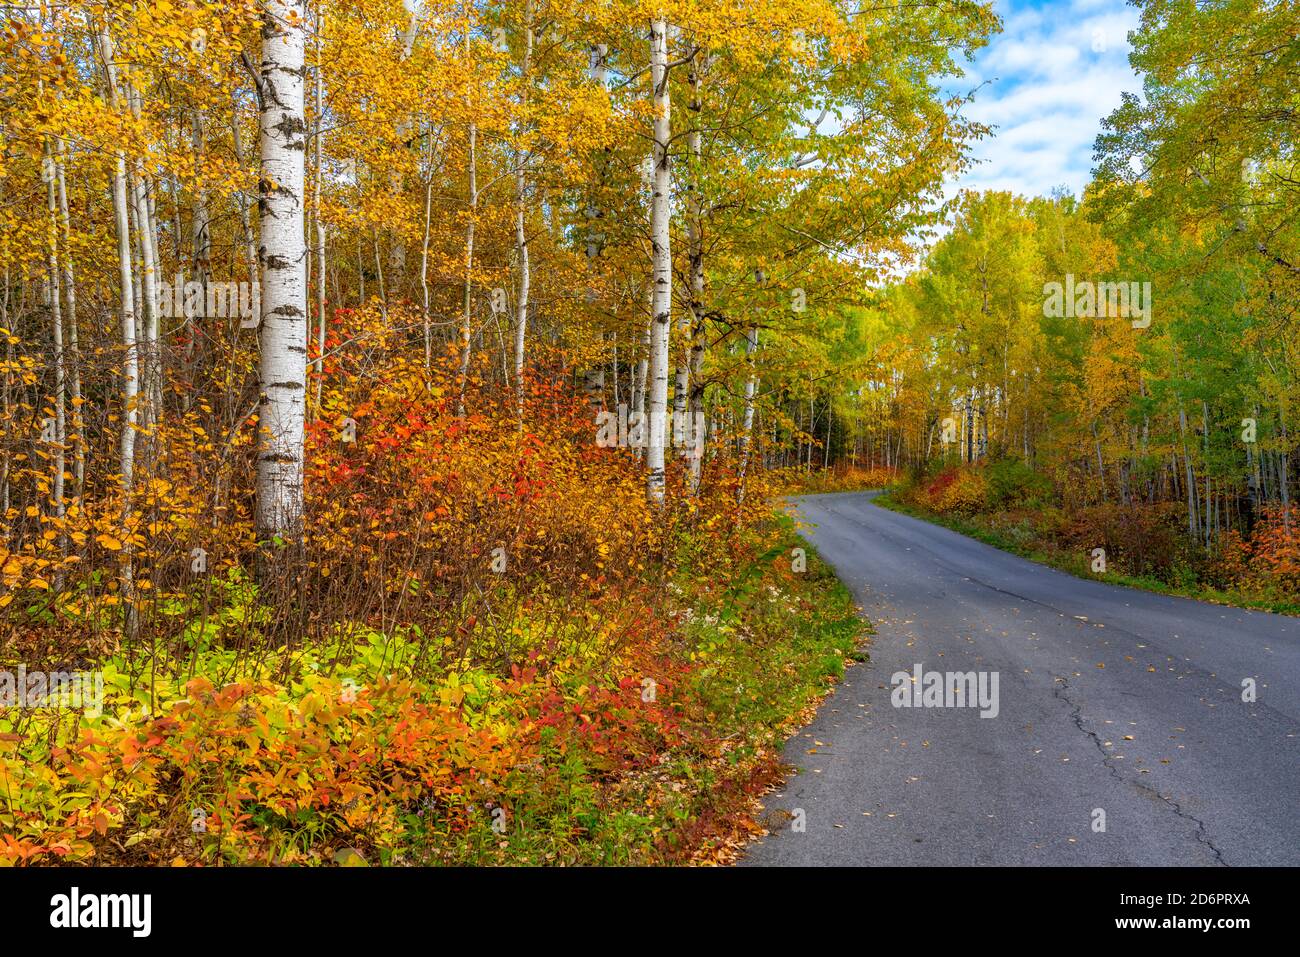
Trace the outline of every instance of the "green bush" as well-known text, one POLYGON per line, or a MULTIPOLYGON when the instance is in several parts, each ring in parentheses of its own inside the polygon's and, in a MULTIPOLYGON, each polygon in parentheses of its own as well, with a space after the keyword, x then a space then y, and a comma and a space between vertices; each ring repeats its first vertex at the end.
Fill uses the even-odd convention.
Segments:
POLYGON ((1004 458, 988 464, 985 470, 986 491, 986 507, 991 510, 1021 506, 1032 506, 1048 499, 1052 491, 1051 482, 1047 477, 1035 472, 1029 465, 1016 458, 1004 458))

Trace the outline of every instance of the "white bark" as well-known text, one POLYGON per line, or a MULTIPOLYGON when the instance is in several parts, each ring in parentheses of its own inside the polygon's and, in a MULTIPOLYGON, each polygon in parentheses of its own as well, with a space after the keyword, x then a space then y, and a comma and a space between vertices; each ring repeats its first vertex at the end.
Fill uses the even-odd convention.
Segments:
MULTIPOLYGON (((195 278, 202 288, 205 306, 207 301, 207 291, 211 276, 211 233, 207 189, 200 188, 196 194, 193 209, 192 238, 195 278)), ((197 111, 193 118, 193 147, 196 161, 201 161, 205 147, 204 113, 197 111)), ((187 333, 186 360, 190 362, 194 361, 196 334, 193 319, 187 315, 184 321, 187 333)))
POLYGON ((45 144, 44 157, 47 171, 47 205, 48 217, 47 272, 55 380, 54 401, 54 441, 52 497, 56 515, 61 518, 65 515, 66 425, 66 372, 64 350, 64 333, 61 294, 62 276, 59 259, 57 184, 54 173, 55 157, 54 151, 47 140, 45 144))
POLYGON ((58 209, 63 252, 62 262, 65 285, 65 328, 69 358, 69 399, 72 405, 72 425, 75 436, 74 467, 74 496, 80 499, 84 491, 86 452, 84 429, 84 418, 81 412, 82 399, 79 340, 78 335, 74 268, 71 253, 71 235, 64 162, 65 147, 63 141, 59 141, 56 164, 58 209))
POLYGON ((379 298, 381 309, 381 316, 386 325, 388 318, 388 298, 377 232, 372 230, 372 247, 376 266, 377 278, 377 283, 379 287, 379 298))
POLYGON ((315 138, 314 205, 313 209, 315 247, 317 343, 317 356, 314 369, 317 378, 315 388, 315 407, 318 416, 323 385, 323 360, 326 336, 326 234, 322 214, 322 166, 324 133, 323 120, 323 39, 324 18, 323 14, 318 14, 316 26, 316 41, 317 67, 315 73, 315 138))
MULTIPOLYGON (((141 268, 140 287, 141 313, 143 320, 143 384, 145 396, 143 421, 151 437, 161 416, 162 390, 162 362, 157 294, 157 276, 158 250, 152 190, 143 162, 137 158, 132 166, 131 179, 138 232, 137 238, 141 268)), ((124 86, 126 102, 135 120, 142 122, 142 98, 131 81, 129 71, 124 86)))
MULTIPOLYGON (((645 429, 647 387, 653 323, 653 309, 654 305, 653 284, 648 284, 647 290, 646 317, 642 332, 640 357, 634 370, 633 397, 632 403, 637 415, 637 420, 645 429)), ((636 452, 638 458, 644 458, 645 450, 641 445, 636 452)))
POLYGON ((140 294, 143 340, 143 383, 144 391, 143 418, 146 429, 151 429, 157 420, 158 411, 154 406, 154 399, 161 390, 156 379, 159 373, 158 338, 158 326, 155 246, 151 239, 153 231, 152 220, 149 214, 148 187, 142 164, 137 159, 130 176, 133 200, 138 231, 136 236, 141 265, 140 294))
POLYGON ((757 379, 754 369, 754 356, 757 350, 758 338, 758 328, 750 328, 746 335, 746 357, 749 368, 749 373, 745 387, 740 461, 738 471, 738 504, 743 504, 745 493, 745 481, 751 453, 757 379))
MULTIPOLYGON (((700 62, 692 62, 689 74, 691 97, 689 105, 692 126, 688 140, 691 165, 687 215, 690 302, 687 317, 690 323, 689 357, 686 380, 689 390, 686 430, 686 445, 690 458, 689 486, 692 494, 698 493, 701 477, 705 443, 703 370, 705 347, 704 301, 705 279, 703 223, 703 201, 700 183, 702 164, 702 140, 700 121, 702 106, 700 90, 700 62)), ((684 377, 679 370, 679 386, 684 377)))
POLYGON ((475 239, 478 201, 476 144, 477 138, 477 126, 471 121, 468 132, 468 223, 466 228, 465 251, 466 259, 463 292, 463 305, 460 335, 460 354, 459 359, 457 415, 463 416, 465 412, 465 397, 471 356, 473 271, 475 239))
POLYGON ((524 373, 527 325, 531 282, 530 257, 526 233, 526 223, 524 199, 525 187, 525 176, 521 165, 516 174, 517 181, 516 244, 519 261, 519 277, 516 312, 514 351, 514 373, 519 417, 522 423, 524 409, 525 391, 524 373))
MULTIPOLYGON (((527 324, 531 283, 530 258, 526 228, 526 171, 527 153, 521 148, 516 159, 515 181, 516 193, 516 247, 519 263, 519 278, 516 313, 514 352, 514 372, 519 420, 522 428, 525 395, 524 372, 527 324)), ((525 0, 523 16, 524 26, 524 48, 520 78, 521 88, 520 96, 521 122, 526 130, 527 121, 528 87, 533 48, 532 9, 531 0, 525 0)))
POLYGON ((297 539, 302 531, 306 356, 307 332, 306 243, 304 233, 305 152, 304 83, 306 0, 264 0, 261 78, 264 98, 260 118, 261 186, 259 257, 263 282, 259 372, 260 388, 256 523, 259 538, 297 539))
POLYGON ((647 469, 647 499, 653 506, 662 507, 665 497, 665 444, 671 313, 670 176, 668 148, 671 132, 671 118, 668 80, 667 25, 663 18, 651 21, 650 41, 651 77, 654 98, 653 191, 651 206, 652 271, 653 275, 653 309, 649 377, 647 469))
MULTIPOLYGON (((122 399, 123 407, 119 452, 119 467, 123 497, 122 514, 124 545, 122 552, 122 580, 126 630, 129 636, 134 634, 136 626, 133 598, 134 569, 129 534, 129 525, 132 509, 135 439, 138 420, 139 360, 136 336, 135 287, 133 279, 126 162, 124 152, 118 151, 115 158, 112 192, 120 278, 120 320, 123 345, 122 375, 123 379, 122 399)), ((111 106, 116 110, 121 108, 112 41, 105 23, 98 35, 101 55, 105 69, 105 84, 111 106)))
POLYGON ((421 265, 422 307, 423 327, 424 365, 426 375, 430 374, 432 362, 432 344, 431 323, 429 311, 430 305, 430 290, 428 280, 429 249, 431 228, 431 209, 433 170, 431 166, 425 186, 424 223, 421 265))

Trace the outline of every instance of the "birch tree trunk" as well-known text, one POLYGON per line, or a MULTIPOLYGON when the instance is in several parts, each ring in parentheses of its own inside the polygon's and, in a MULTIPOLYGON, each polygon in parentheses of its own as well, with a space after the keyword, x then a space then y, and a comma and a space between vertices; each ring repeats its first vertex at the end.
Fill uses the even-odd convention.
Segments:
POLYGON ((377 231, 372 230, 372 246, 376 268, 376 278, 379 289, 379 298, 381 309, 381 317, 387 324, 388 316, 388 297, 377 231))
POLYGON ((746 334, 746 359, 749 366, 749 373, 745 386, 740 461, 738 469, 738 503, 743 505, 745 494, 745 481, 751 453, 757 379, 754 368, 754 359, 758 342, 758 329, 751 327, 746 334))
POLYGON ((690 467, 690 492, 696 494, 699 488, 704 457, 704 391, 703 366, 705 354, 704 288, 705 283, 703 219, 703 200, 700 181, 702 165, 702 136, 700 128, 702 105, 700 91, 703 54, 698 54, 691 64, 688 77, 691 94, 689 106, 692 126, 688 140, 691 168, 688 208, 689 280, 690 298, 689 319, 691 324, 687 382, 689 391, 686 436, 690 467))
POLYGON ((823 454, 823 469, 829 469, 832 437, 833 437, 833 397, 828 390, 827 397, 827 434, 826 443, 823 454))
MULTIPOLYGON (((123 500, 122 504, 123 546, 121 554, 121 580, 127 637, 134 637, 137 623, 134 605, 134 578, 133 555, 129 532, 134 484, 135 439, 138 420, 139 362, 136 336, 135 287, 132 266, 132 238, 130 233, 126 159, 123 151, 118 151, 115 158, 112 186, 114 218, 118 250, 121 336, 123 344, 122 377, 122 423, 119 448, 119 467, 123 500)), ((121 109, 113 45, 106 22, 99 31, 100 52, 105 71, 105 85, 111 107, 116 111, 121 109)))
MULTIPOLYGON (((206 306, 208 288, 211 276, 211 237, 207 190, 202 188, 196 193, 192 217, 192 238, 195 278, 203 291, 203 300, 206 306)), ((201 160, 205 146, 204 114, 197 110, 193 118, 193 146, 196 162, 201 160)), ((195 346, 196 332, 193 319, 187 314, 184 322, 186 329, 186 364, 195 363, 195 346)))
MULTIPOLYGON (((140 296, 144 338, 142 380, 145 395, 143 423, 148 431, 146 448, 152 448, 155 427, 161 416, 162 390, 162 362, 157 294, 157 279, 158 247, 151 187, 143 162, 137 158, 132 165, 131 180, 138 231, 137 239, 141 269, 140 296)), ((124 85, 126 103, 137 123, 142 121, 142 100, 128 73, 124 85)))
MULTIPOLYGON (((525 171, 528 155, 522 148, 516 159, 515 181, 516 203, 515 241, 519 264, 519 278, 516 313, 514 352, 514 370, 518 415, 521 429, 523 424, 525 392, 524 375, 526 336, 531 280, 529 247, 526 230, 526 176, 525 171)), ((523 13, 524 45, 521 73, 520 111, 522 124, 527 125, 528 87, 533 47, 532 0, 526 0, 523 13)))
POLYGON ((316 124, 314 142, 314 197, 313 212, 315 249, 316 321, 317 357, 314 364, 315 382, 315 414, 319 415, 323 378, 323 359, 325 350, 326 330, 325 300, 326 296, 326 234, 322 214, 322 166, 324 133, 323 118, 323 39, 324 15, 318 12, 316 24, 316 45, 317 65, 315 73, 314 110, 316 124))
POLYGON ((63 256, 62 263, 65 286, 65 327, 69 357, 69 397, 72 407, 72 425, 75 438, 73 475, 74 483, 74 497, 80 499, 84 493, 86 453, 82 396, 74 268, 71 253, 71 234, 63 156, 65 152, 64 142, 59 140, 56 161, 57 195, 63 256))
MULTIPOLYGON (((468 129, 467 156, 468 176, 468 221, 466 229, 465 251, 466 257, 464 279, 462 321, 460 332, 460 350, 458 378, 457 416, 465 416, 465 398, 471 354, 472 324, 472 279, 478 199, 477 178, 477 124, 471 119, 468 129)), ((472 115, 472 100, 471 89, 468 79, 464 95, 467 114, 472 115)), ((467 26, 464 37, 465 55, 470 57, 471 35, 467 26)))
POLYGON ((653 308, 649 374, 649 428, 647 452, 647 499, 654 507, 662 507, 665 499, 665 442, 671 313, 670 174, 668 149, 671 133, 671 109, 668 80, 667 23, 662 18, 651 21, 650 42, 651 76, 654 103, 653 188, 651 207, 652 270, 653 274, 653 308))
MULTIPOLYGON (((652 333, 654 322, 654 287, 651 283, 647 288, 646 318, 641 337, 640 354, 634 373, 633 406, 642 430, 646 430, 646 403, 652 333)), ((635 452, 638 459, 644 458, 645 452, 644 444, 639 444, 635 452)))
MULTIPOLYGON (((0 376, 0 398, 2 398, 4 418, 0 425, 0 434, 4 441, 2 456, 0 463, 0 505, 7 514, 10 504, 10 484, 9 479, 12 456, 11 428, 12 417, 11 376, 7 374, 0 376)), ((4 282, 3 293, 0 297, 0 328, 11 329, 8 306, 11 286, 10 267, 6 265, 4 271, 4 282)), ((5 351, 7 364, 12 368, 14 351, 12 337, 6 337, 5 351)))
POLYGON ((1289 486, 1290 457, 1289 453, 1290 441, 1286 418, 1286 409, 1284 405, 1279 409, 1279 418, 1282 440, 1282 444, 1279 456, 1279 470, 1280 480, 1279 485, 1284 527, 1288 537, 1291 531, 1291 510, 1289 486))
POLYGON ((424 368, 427 376, 431 371, 432 359, 432 335, 430 315, 430 290, 428 280, 429 249, 431 226, 431 209, 433 170, 431 165, 425 185, 424 222, 421 265, 422 311, 424 358, 424 368))
POLYGON ((465 251, 466 259, 464 279, 462 320, 460 332, 460 350, 458 378, 457 416, 465 416, 465 398, 471 354, 472 326, 472 283, 478 198, 477 179, 477 124, 471 121, 468 132, 468 198, 469 216, 466 230, 465 251))
MULTIPOLYGON (((47 227, 47 280, 51 326, 55 383, 54 393, 53 466, 52 498, 56 516, 62 518, 66 512, 65 489, 66 454, 66 373, 64 349, 64 333, 61 294, 62 273, 60 268, 56 162, 54 151, 47 138, 44 148, 43 174, 46 182, 48 222, 47 227)), ((66 540, 61 530, 60 541, 66 546, 66 540)))
POLYGON ((261 541, 274 536, 295 540, 301 537, 303 498, 303 450, 307 337, 304 213, 305 157, 304 83, 306 0, 264 0, 261 78, 264 98, 260 116, 260 263, 263 280, 259 375, 260 387, 256 528, 261 541))
POLYGON ((130 176, 138 232, 136 236, 141 265, 140 288, 141 315, 143 319, 143 386, 145 391, 143 413, 144 427, 151 430, 157 420, 158 411, 154 406, 154 398, 160 391, 160 384, 155 381, 159 373, 155 246, 151 238, 153 227, 148 208, 148 186, 144 175, 143 164, 136 160, 130 176))
POLYGON ((1180 435, 1183 452, 1188 518, 1188 526, 1189 536, 1196 537, 1197 533, 1197 514, 1196 510, 1194 472, 1191 464, 1186 435, 1186 414, 1179 396, 1179 402, 1178 406, 1180 435))

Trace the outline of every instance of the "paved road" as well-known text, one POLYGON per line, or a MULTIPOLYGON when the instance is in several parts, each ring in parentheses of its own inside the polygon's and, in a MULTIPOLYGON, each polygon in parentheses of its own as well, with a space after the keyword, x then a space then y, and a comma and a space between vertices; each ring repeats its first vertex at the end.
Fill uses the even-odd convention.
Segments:
POLYGON ((751 847, 749 865, 1300 865, 1300 619, 1162 596, 1077 578, 997 550, 948 530, 877 507, 870 492, 800 497, 795 502, 807 536, 846 583, 876 628, 868 662, 853 668, 809 726, 787 743, 786 759, 801 770, 766 802, 773 833, 751 847), (998 708, 952 707, 894 707, 891 676, 919 666, 923 672, 984 672, 991 697, 991 671, 998 675, 998 708), (1243 679, 1256 681, 1257 701, 1243 703, 1243 679))

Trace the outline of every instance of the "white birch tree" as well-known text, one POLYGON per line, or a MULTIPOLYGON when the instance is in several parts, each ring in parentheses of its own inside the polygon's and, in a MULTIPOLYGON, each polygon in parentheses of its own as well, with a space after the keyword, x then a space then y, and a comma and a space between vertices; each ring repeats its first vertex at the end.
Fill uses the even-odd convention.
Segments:
POLYGON ((667 23, 663 18, 651 20, 650 37, 650 59, 654 109, 653 134, 653 189, 651 203, 651 222, 653 301, 648 396, 647 499, 654 507, 662 507, 665 497, 665 441, 671 322, 672 268, 670 237, 670 166, 668 149, 671 135, 671 110, 668 77, 667 23))
POLYGON ((298 539, 302 530, 307 333, 306 241, 304 231, 304 201, 306 148, 304 108, 306 0, 266 0, 263 7, 260 132, 260 238, 259 257, 262 288, 259 377, 259 441, 257 461, 256 527, 259 538, 298 539))

